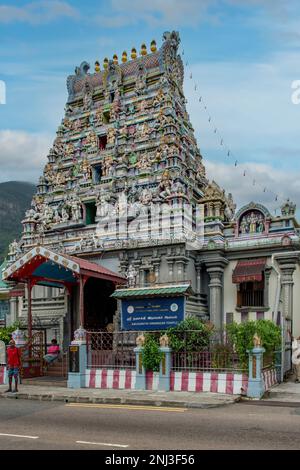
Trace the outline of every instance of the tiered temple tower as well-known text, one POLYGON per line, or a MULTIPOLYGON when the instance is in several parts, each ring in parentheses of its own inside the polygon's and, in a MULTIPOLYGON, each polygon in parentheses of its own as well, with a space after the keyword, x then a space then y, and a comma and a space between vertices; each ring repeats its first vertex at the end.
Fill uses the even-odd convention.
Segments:
MULTIPOLYGON (((203 214, 208 224, 208 231, 217 244, 225 245, 222 236, 223 223, 231 221, 235 207, 231 198, 215 182, 209 183, 205 175, 205 169, 186 107, 186 101, 183 90, 184 68, 178 49, 180 41, 179 34, 175 31, 164 33, 162 46, 158 51, 153 40, 149 52, 143 43, 138 57, 136 49, 132 48, 130 60, 124 51, 120 62, 115 54, 112 60, 104 59, 102 71, 98 60, 95 64, 95 72, 90 74, 90 65, 84 61, 67 80, 68 98, 63 119, 59 128, 30 208, 23 219, 23 234, 18 246, 11 247, 10 261, 37 245, 41 245, 61 254, 85 257, 131 278, 131 283, 136 286, 189 283, 191 287, 185 306, 185 315, 192 314, 208 318, 207 293, 201 280, 202 264, 195 249, 187 245, 187 232, 197 232, 199 221, 196 216, 198 204, 203 202, 203 214), (150 214, 157 223, 149 235, 150 214), (169 209, 168 217, 162 214, 162 206, 169 209), (169 219, 168 231, 163 223, 169 219), (189 210, 183 208, 188 204, 189 210)), ((119 308, 113 322, 119 323, 119 308)))

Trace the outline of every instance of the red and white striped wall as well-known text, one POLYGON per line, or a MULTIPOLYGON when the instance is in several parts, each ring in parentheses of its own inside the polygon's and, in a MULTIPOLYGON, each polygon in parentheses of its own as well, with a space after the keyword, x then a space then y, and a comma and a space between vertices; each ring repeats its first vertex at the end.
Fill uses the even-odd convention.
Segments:
POLYGON ((86 387, 90 388, 111 389, 135 389, 136 370, 125 369, 86 369, 86 387))
POLYGON ((2 365, 0 365, 0 385, 5 384, 6 382, 6 366, 2 365))
POLYGON ((265 391, 269 390, 270 388, 278 383, 276 371, 275 367, 271 369, 267 369, 262 371, 262 375, 264 382, 265 387, 265 391))
POLYGON ((147 371, 146 372, 146 390, 158 390, 159 378, 159 372, 147 371))
POLYGON ((238 395, 246 393, 248 385, 248 376, 244 374, 233 373, 193 372, 184 371, 178 372, 171 371, 170 389, 173 391, 209 392, 219 393, 234 394, 238 395))

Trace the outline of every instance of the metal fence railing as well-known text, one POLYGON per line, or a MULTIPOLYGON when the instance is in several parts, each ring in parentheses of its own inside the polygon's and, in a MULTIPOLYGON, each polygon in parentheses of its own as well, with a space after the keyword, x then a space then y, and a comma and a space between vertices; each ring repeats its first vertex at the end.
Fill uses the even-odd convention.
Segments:
POLYGON ((238 355, 234 353, 216 352, 208 350, 206 351, 191 352, 185 351, 172 353, 172 370, 177 371, 205 371, 209 372, 213 371, 220 372, 224 371, 225 372, 233 371, 238 372, 244 372, 245 370, 241 364, 238 355))
MULTIPOLYGON (((172 363, 171 367, 173 371, 190 371, 243 372, 246 370, 245 363, 242 364, 238 355, 226 337, 224 331, 215 331, 204 339, 205 335, 196 330, 190 330, 188 331, 176 331, 176 339, 174 345, 170 344, 172 348, 172 363)), ((142 332, 145 336, 150 335, 156 338, 157 342, 162 334, 166 333, 166 331, 148 331, 144 332, 132 331, 123 331, 111 332, 110 331, 88 331, 86 336, 87 346, 87 368, 121 368, 134 369, 136 366, 136 356, 134 350, 136 346, 136 339, 142 332)))
POLYGON ((136 345, 136 339, 139 333, 134 331, 116 332, 98 332, 89 331, 86 336, 87 346, 87 368, 99 368, 103 367, 108 368, 125 368, 134 369, 136 364, 134 349, 136 345))

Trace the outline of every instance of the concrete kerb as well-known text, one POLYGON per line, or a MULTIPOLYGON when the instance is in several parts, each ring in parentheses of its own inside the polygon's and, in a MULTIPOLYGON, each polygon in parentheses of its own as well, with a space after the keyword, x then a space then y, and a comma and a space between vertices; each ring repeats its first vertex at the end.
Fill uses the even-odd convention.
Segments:
POLYGON ((176 401, 148 399, 142 399, 123 397, 94 397, 90 396, 82 397, 70 396, 51 394, 31 394, 27 393, 7 394, 0 394, 0 398, 15 399, 24 399, 44 401, 56 401, 68 403, 76 403, 107 404, 113 404, 145 406, 165 407, 184 408, 192 409, 193 408, 203 409, 208 408, 216 408, 236 403, 240 401, 240 397, 233 396, 232 399, 225 400, 215 403, 176 401))

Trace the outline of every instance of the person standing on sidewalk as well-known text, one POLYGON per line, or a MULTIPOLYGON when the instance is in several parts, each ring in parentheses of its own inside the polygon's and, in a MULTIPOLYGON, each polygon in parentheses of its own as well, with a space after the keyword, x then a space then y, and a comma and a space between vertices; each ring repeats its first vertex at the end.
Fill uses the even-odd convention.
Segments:
POLYGON ((14 339, 10 340, 9 345, 7 349, 7 365, 8 369, 9 387, 6 393, 8 392, 12 392, 12 382, 14 376, 15 382, 15 386, 14 393, 18 393, 18 385, 19 369, 21 365, 21 357, 20 350, 16 347, 14 339))
POLYGON ((293 363, 296 374, 296 378, 295 382, 298 383, 300 383, 300 337, 299 337, 296 339, 293 338, 292 345, 292 352, 293 350, 292 357, 292 363, 293 363))

